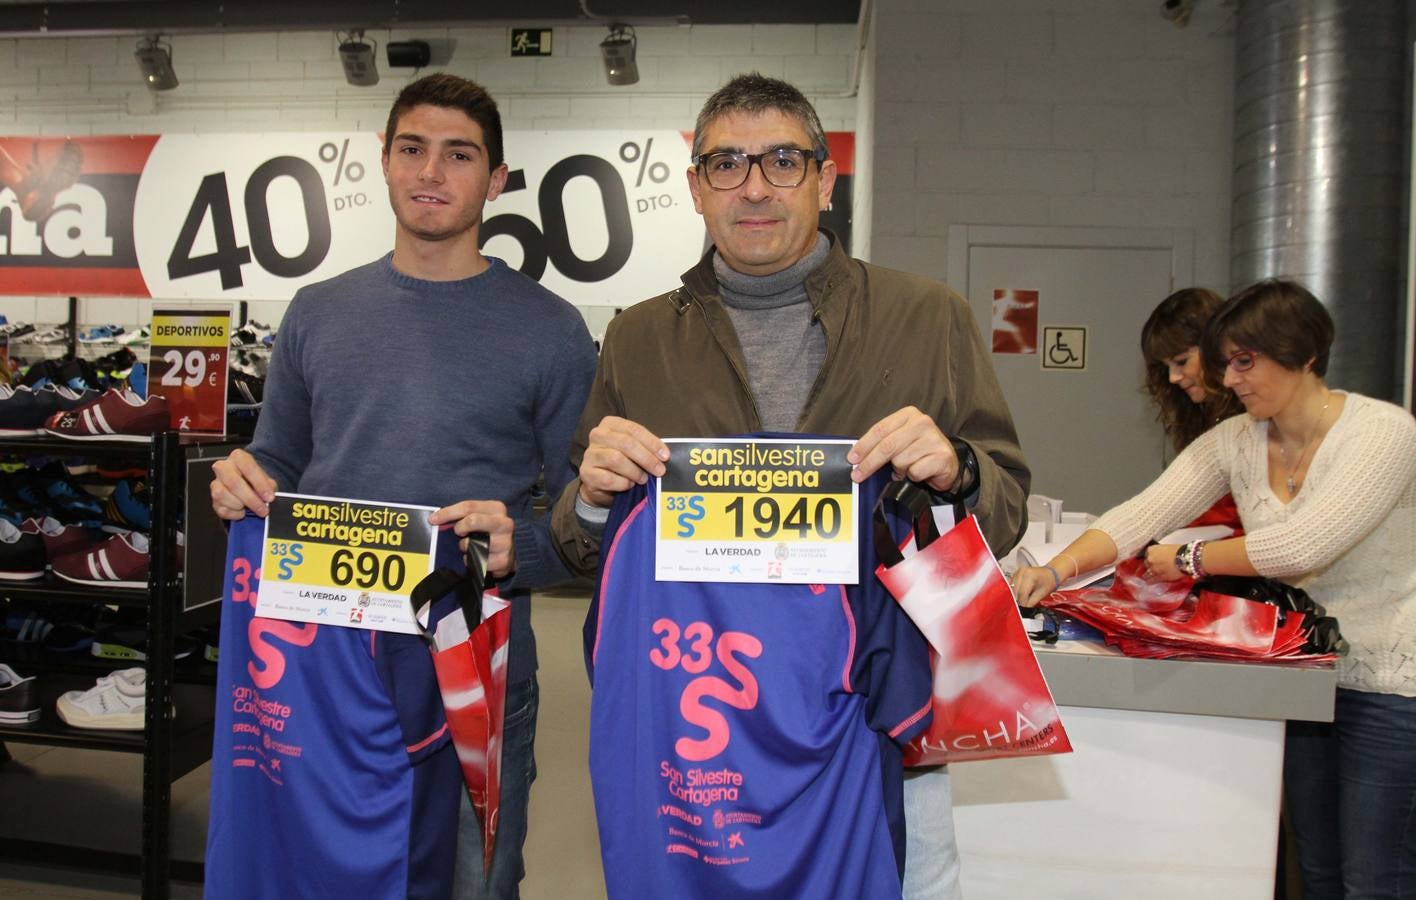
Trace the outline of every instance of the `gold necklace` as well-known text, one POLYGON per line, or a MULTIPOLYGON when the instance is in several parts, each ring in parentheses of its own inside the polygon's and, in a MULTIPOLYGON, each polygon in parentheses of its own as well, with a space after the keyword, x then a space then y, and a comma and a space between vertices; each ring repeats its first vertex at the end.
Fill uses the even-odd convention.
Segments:
POLYGON ((1291 467, 1288 466, 1285 450, 1282 439, 1281 432, 1278 433, 1279 438, 1277 442, 1282 462, 1287 473, 1285 483, 1288 492, 1291 497, 1295 495, 1297 490, 1296 473, 1302 466, 1315 437, 1320 429, 1322 421, 1329 407, 1331 396, 1330 390, 1319 413, 1317 423, 1307 439, 1301 447, 1301 452, 1295 465, 1291 467))

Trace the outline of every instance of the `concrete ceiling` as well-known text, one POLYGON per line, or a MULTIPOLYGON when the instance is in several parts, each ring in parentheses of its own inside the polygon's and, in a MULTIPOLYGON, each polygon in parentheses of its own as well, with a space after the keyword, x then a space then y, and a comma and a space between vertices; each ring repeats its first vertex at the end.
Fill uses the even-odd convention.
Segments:
POLYGON ((753 0, 517 0, 511 3, 473 0, 180 0, 0 0, 0 33, 15 36, 51 36, 57 33, 109 33, 245 31, 502 24, 601 24, 612 20, 636 24, 856 23, 861 0, 818 0, 806 3, 753 0))

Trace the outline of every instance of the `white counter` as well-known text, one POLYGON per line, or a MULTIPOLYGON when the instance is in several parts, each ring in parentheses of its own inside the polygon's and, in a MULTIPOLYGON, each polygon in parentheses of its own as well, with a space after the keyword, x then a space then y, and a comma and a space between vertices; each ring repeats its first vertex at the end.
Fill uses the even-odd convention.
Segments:
POLYGON ((1054 648, 1039 648, 1038 656, 1060 709, 1075 753, 1041 758, 963 763, 951 767, 965 898, 1148 898, 1220 900, 1273 897, 1285 718, 1331 720, 1336 674, 1330 669, 1131 659, 1098 645, 1065 642, 1054 648))

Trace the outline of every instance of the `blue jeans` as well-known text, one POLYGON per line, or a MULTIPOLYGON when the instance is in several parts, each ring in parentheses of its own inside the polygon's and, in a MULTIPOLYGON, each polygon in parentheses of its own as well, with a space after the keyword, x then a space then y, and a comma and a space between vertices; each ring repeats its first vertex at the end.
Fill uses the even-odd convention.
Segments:
POLYGON ((1416 898, 1416 697, 1338 689, 1333 723, 1288 722, 1284 771, 1287 806, 1295 837, 1305 900, 1416 898))
POLYGON ((530 679, 508 686, 505 706, 498 828, 490 873, 484 877, 482 838, 482 827, 463 789, 459 816, 456 866, 453 897, 459 900, 514 900, 519 897, 519 884, 526 873, 522 853, 527 831, 530 787, 536 776, 534 744, 539 698, 538 684, 534 674, 530 679))

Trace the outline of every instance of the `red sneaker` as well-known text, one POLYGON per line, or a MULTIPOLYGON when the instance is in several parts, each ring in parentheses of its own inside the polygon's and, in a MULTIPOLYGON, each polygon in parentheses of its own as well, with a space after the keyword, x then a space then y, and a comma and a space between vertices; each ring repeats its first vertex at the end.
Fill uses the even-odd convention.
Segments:
POLYGON ((149 562, 149 542, 147 536, 134 532, 116 535, 86 550, 75 551, 50 562, 54 574, 68 581, 84 584, 111 587, 146 588, 148 584, 149 562))
POLYGON ((20 532, 40 535, 44 545, 46 558, 51 563, 59 558, 89 547, 92 543, 87 530, 79 525, 66 525, 51 517, 28 518, 20 526, 20 532))
POLYGON ((128 390, 110 389, 93 402, 85 406, 55 414, 48 419, 44 429, 47 434, 62 438, 81 441, 108 440, 138 442, 150 441, 153 434, 167 430, 170 426, 170 415, 166 398, 154 395, 145 399, 128 390))

